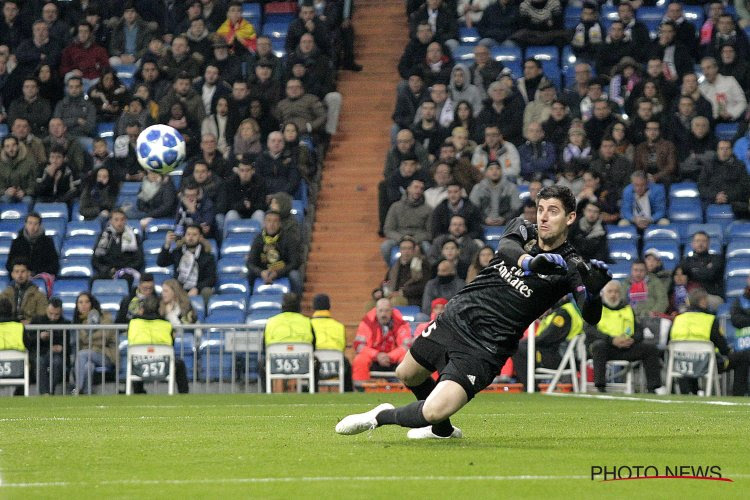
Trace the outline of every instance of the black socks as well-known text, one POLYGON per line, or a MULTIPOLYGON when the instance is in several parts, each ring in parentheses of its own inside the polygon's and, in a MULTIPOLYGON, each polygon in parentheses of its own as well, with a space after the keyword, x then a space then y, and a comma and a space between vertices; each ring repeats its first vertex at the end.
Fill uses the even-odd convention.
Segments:
POLYGON ((390 410, 385 410, 379 413, 376 418, 378 425, 399 425, 403 427, 418 428, 429 426, 430 424, 424 417, 422 413, 422 408, 425 402, 423 400, 411 403, 411 404, 390 410))

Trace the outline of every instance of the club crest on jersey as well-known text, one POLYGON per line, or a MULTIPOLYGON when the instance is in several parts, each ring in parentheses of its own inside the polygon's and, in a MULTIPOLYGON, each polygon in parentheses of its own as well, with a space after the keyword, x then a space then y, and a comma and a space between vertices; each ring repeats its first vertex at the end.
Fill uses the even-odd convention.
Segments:
POLYGON ((527 230, 525 226, 523 225, 522 224, 519 228, 519 231, 523 239, 526 240, 528 236, 527 230))
POLYGON ((504 260, 490 267, 495 269, 503 280, 505 280, 508 284, 519 292, 523 296, 527 298, 531 297, 533 290, 523 281, 524 271, 516 266, 506 267, 504 260))

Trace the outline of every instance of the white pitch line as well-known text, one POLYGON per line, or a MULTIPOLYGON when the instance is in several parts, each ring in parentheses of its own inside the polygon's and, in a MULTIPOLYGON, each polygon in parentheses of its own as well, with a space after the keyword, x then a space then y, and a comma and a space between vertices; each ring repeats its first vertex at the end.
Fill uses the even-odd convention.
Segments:
MULTIPOLYGON (((119 420, 186 420, 197 419, 201 420, 214 419, 247 419, 288 418, 297 418, 300 416, 290 415, 213 415, 203 416, 205 415, 188 416, 183 415, 179 416, 103 416, 81 417, 16 417, 0 418, 0 422, 44 421, 70 421, 119 420)), ((309 415, 304 418, 311 418, 309 415)))
MULTIPOLYGON (((233 404, 227 405, 215 404, 199 405, 201 404, 179 405, 105 405, 83 406, 55 406, 55 410, 68 409, 119 409, 123 408, 132 409, 170 409, 193 408, 205 409, 218 408, 242 408, 265 407, 319 407, 350 406, 355 405, 360 403, 295 403, 262 404, 249 403, 247 404, 233 404)), ((12 410, 19 410, 26 411, 31 407, 27 406, 19 407, 3 407, 3 411, 12 410)), ((368 406, 368 403, 361 403, 362 406, 368 406)))
POLYGON ((620 396, 605 394, 585 394, 563 393, 546 394, 550 396, 584 398, 610 400, 643 402, 663 404, 695 404, 721 406, 750 406, 750 402, 744 402, 722 401, 694 399, 686 400, 665 399, 655 398, 649 398, 633 396, 620 396))

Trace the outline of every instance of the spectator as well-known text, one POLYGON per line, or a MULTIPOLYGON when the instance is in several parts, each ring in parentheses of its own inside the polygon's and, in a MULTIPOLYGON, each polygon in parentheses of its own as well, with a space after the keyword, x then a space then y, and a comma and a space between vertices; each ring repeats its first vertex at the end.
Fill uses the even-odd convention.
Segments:
POLYGON ((391 250, 403 236, 409 235, 413 237, 422 248, 424 253, 429 252, 430 238, 430 218, 433 210, 425 203, 423 194, 424 190, 424 182, 420 179, 413 179, 409 184, 403 197, 388 209, 384 225, 384 234, 387 239, 381 245, 381 253, 385 262, 389 262, 391 250))
MULTIPOLYGON (((136 75, 137 86, 145 85, 148 90, 150 95, 154 102, 158 102, 162 100, 171 89, 171 82, 164 78, 160 72, 156 61, 144 61, 141 66, 140 70, 136 75)), ((137 87, 134 95, 139 95, 137 87)), ((158 114, 158 105, 156 107, 158 114)))
POLYGON ((41 19, 47 24, 51 39, 63 45, 67 45, 69 43, 71 36, 70 34, 71 28, 67 21, 59 17, 59 9, 56 2, 50 0, 42 3, 44 4, 41 10, 41 19))
POLYGON ((576 62, 574 69, 574 81, 568 84, 568 88, 564 89, 561 96, 561 101, 568 107, 572 118, 582 118, 581 111, 581 102, 589 94, 589 84, 592 80, 591 66, 587 63, 583 62, 576 62))
POLYGON ((684 158, 685 152, 681 149, 690 143, 691 120, 697 116, 695 109, 695 102, 690 96, 679 96, 677 99, 678 103, 677 107, 671 113, 664 117, 665 129, 667 133, 667 138, 675 144, 678 154, 678 158, 681 162, 684 158))
POLYGON ((128 296, 123 298, 120 304, 119 310, 115 321, 119 324, 127 323, 131 319, 138 315, 143 301, 148 297, 155 295, 155 289, 154 276, 150 273, 142 273, 140 279, 139 284, 128 296))
POLYGON ((96 245, 92 259, 95 274, 93 279, 112 279, 119 270, 132 270, 139 271, 143 268, 144 257, 140 242, 133 228, 128 223, 126 214, 121 209, 113 209, 111 213, 108 224, 103 231, 96 245))
POLYGON ((597 54, 595 54, 595 64, 598 74, 606 75, 610 74, 614 77, 618 77, 618 83, 614 88, 610 84, 610 92, 615 91, 617 96, 623 96, 621 92, 623 80, 627 81, 630 80, 630 75, 622 78, 625 69, 629 67, 632 71, 640 68, 640 64, 631 56, 634 54, 634 48, 631 40, 627 39, 624 23, 620 20, 614 20, 609 26, 606 37, 597 54), (630 66, 623 66, 624 63, 630 66))
MULTIPOLYGON (((114 370, 117 353, 117 334, 115 330, 105 329, 94 330, 90 329, 79 329, 77 334, 75 367, 76 381, 75 394, 91 394, 94 375, 96 368, 102 368, 109 372, 114 370)), ((90 292, 83 292, 77 296, 72 323, 88 325, 111 324, 111 315, 107 312, 102 312, 99 301, 90 292)))
POLYGON ((281 130, 284 141, 284 146, 283 155, 291 159, 297 164, 299 172, 308 185, 312 185, 316 182, 315 179, 318 168, 318 160, 312 145, 308 142, 302 142, 300 136, 297 126, 293 122, 289 122, 282 125, 281 130))
POLYGON ((453 262, 446 260, 441 260, 437 266, 437 273, 436 277, 428 281, 423 294, 422 305, 422 312, 428 315, 431 311, 431 304, 434 299, 440 298, 444 298, 449 300, 461 290, 465 284, 463 279, 459 278, 456 273, 456 268, 453 262))
POLYGON ((451 221, 448 234, 441 235, 434 239, 430 251, 429 258, 434 270, 439 261, 445 259, 453 263, 457 273, 461 279, 465 279, 467 274, 468 268, 474 256, 482 244, 482 240, 475 240, 470 237, 467 232, 465 219, 459 215, 453 215, 451 221))
POLYGON ((474 25, 482 38, 480 45, 485 46, 489 46, 497 44, 504 44, 511 36, 515 32, 519 25, 519 6, 510 0, 498 0, 496 1, 486 2, 483 14, 478 19, 474 19, 476 12, 472 15, 472 25, 474 25))
POLYGON ((486 245, 477 252, 467 272, 466 285, 474 281, 482 270, 489 266, 490 262, 494 256, 495 250, 490 246, 486 245))
POLYGON ((525 181, 538 180, 550 180, 554 178, 557 158, 554 144, 544 140, 544 134, 541 124, 537 122, 531 122, 526 128, 525 134, 526 142, 519 147, 518 151, 521 161, 521 176, 525 181))
POLYGON ((324 133, 332 134, 335 130, 329 130, 326 120, 326 111, 324 106, 318 97, 312 94, 306 93, 300 80, 295 78, 292 78, 287 81, 286 88, 286 98, 281 100, 275 108, 274 116, 280 122, 294 122, 301 131, 305 134, 309 134, 319 137, 324 133))
POLYGON ((110 212, 115 206, 119 189, 115 180, 111 179, 110 171, 105 166, 93 171, 89 179, 84 184, 80 200, 80 213, 86 221, 95 219, 103 221, 109 218, 110 212))
MULTIPOLYGON (((63 368, 65 364, 63 360, 66 339, 65 330, 43 330, 37 332, 38 344, 35 338, 31 343, 29 355, 32 365, 32 372, 36 372, 35 365, 38 370, 38 391, 40 395, 47 394, 54 394, 56 386, 63 381, 63 368)), ((60 325, 70 324, 62 315, 62 300, 53 296, 46 308, 45 314, 36 316, 31 320, 31 324, 60 325)))
POLYGON ((605 130, 614 123, 618 121, 616 117, 613 116, 611 108, 608 102, 603 99, 593 102, 593 115, 584 123, 584 129, 593 149, 598 150, 603 142, 605 130))
POLYGON ((36 180, 36 185, 34 190, 36 202, 61 202, 69 204, 73 199, 78 197, 80 181, 70 167, 65 161, 65 150, 63 146, 55 145, 50 149, 49 156, 49 162, 36 180))
POLYGON ((145 21, 140 18, 134 6, 133 2, 127 1, 124 6, 122 18, 118 21, 113 28, 109 48, 110 59, 109 60, 110 65, 115 66, 121 64, 134 64, 147 52, 149 41, 155 36, 145 21))
POLYGON ((556 100, 556 91, 554 86, 549 82, 542 82, 538 89, 538 98, 528 104, 525 109, 523 120, 524 126, 528 126, 529 123, 534 122, 543 123, 547 121, 551 112, 552 103, 556 100))
POLYGON ((392 371, 403 359, 411 342, 411 333, 408 323, 404 321, 400 312, 394 309, 388 299, 382 298, 377 301, 375 308, 371 309, 363 318, 358 327, 353 346, 356 354, 352 363, 352 376, 355 388, 361 390, 363 382, 369 380, 371 368, 392 371))
MULTIPOLYGON (((598 148, 598 154, 591 163, 591 170, 599 173, 600 178, 603 182, 601 187, 607 191, 618 200, 620 195, 628 183, 633 169, 632 164, 623 156, 616 153, 614 139, 605 136, 598 148)), ((612 223, 612 222, 605 220, 605 223, 612 223)))
POLYGON ((192 88, 190 76, 184 72, 180 72, 175 79, 171 89, 159 102, 160 120, 165 123, 169 118, 172 109, 172 105, 179 101, 184 107, 184 111, 187 118, 191 123, 200 125, 206 116, 203 102, 201 96, 192 88))
POLYGON ((419 67, 425 59, 427 54, 427 48, 435 39, 429 24, 426 20, 418 24, 416 28, 416 33, 412 36, 404 49, 398 64, 398 71, 403 80, 409 79, 415 69, 419 67))
POLYGON ((417 68, 424 77, 426 87, 432 87, 433 84, 440 83, 447 85, 449 82, 453 64, 449 55, 446 54, 441 43, 434 41, 428 45, 425 57, 417 68))
POLYGON ((494 162, 501 166, 502 175, 510 182, 515 182, 521 170, 521 161, 518 151, 513 143, 506 141, 498 126, 494 124, 488 124, 484 130, 484 135, 485 141, 475 149, 471 159, 472 166, 479 171, 483 171, 490 163, 494 162))
MULTIPOLYGON (((573 167, 573 172, 577 173, 587 167, 591 160, 591 147, 588 142, 581 122, 575 122, 570 128, 568 134, 568 141, 563 149, 562 154, 563 165, 573 167)), ((582 179, 577 189, 573 194, 576 196, 582 187, 582 179)), ((568 186, 575 190, 576 186, 568 186)))
POLYGON ((226 160, 229 158, 236 137, 229 126, 229 99, 225 96, 217 97, 215 108, 215 112, 206 117, 203 121, 201 127, 201 145, 203 145, 203 138, 208 135, 213 136, 216 145, 216 149, 222 158, 226 160))
MULTIPOLYGON (((613 75, 610 82, 608 99, 621 107, 631 100, 632 93, 642 80, 642 66, 630 56, 626 55, 617 59, 609 72, 613 75)), ((613 26, 617 25, 621 27, 621 23, 615 22, 613 26)), ((606 51, 603 51, 602 56, 603 58, 606 51)))
POLYGON ((300 264, 300 250, 297 245, 298 241, 294 237, 290 237, 281 230, 281 218, 279 212, 268 210, 265 215, 263 230, 253 240, 247 262, 249 282, 253 285, 256 279, 260 279, 265 283, 269 284, 279 278, 287 277, 290 282, 292 291, 299 294, 302 290, 302 279, 298 269, 300 264))
POLYGON ((745 32, 737 27, 731 14, 727 13, 722 13, 719 17, 715 27, 712 33, 712 38, 709 46, 706 51, 707 55, 718 58, 723 47, 728 46, 733 47, 739 59, 746 60, 750 55, 750 46, 745 32))
POLYGON ((750 200, 750 178, 744 165, 733 155, 731 141, 722 140, 718 143, 715 159, 701 171, 698 181, 699 192, 704 205, 711 204, 729 204, 738 219, 746 219, 750 217, 750 209, 748 200, 750 200))
POLYGON ((397 99, 392 119, 394 121, 396 130, 407 129, 413 124, 418 109, 423 99, 427 97, 421 72, 417 69, 412 69, 408 76, 407 87, 402 91, 397 92, 397 99))
POLYGON ((453 181, 450 164, 447 162, 439 161, 432 170, 432 187, 426 189, 424 194, 426 202, 433 209, 441 202, 446 199, 447 193, 447 186, 449 182, 453 181))
POLYGON ((194 224, 198 224, 201 228, 205 237, 212 238, 216 232, 216 208, 211 198, 205 195, 202 189, 198 184, 195 179, 188 179, 181 187, 176 217, 175 227, 178 232, 184 233, 185 228, 189 225, 194 224))
POLYGON ((632 162, 635 149, 628 139, 626 133, 626 127, 624 123, 618 121, 611 124, 605 132, 605 137, 610 137, 615 145, 615 153, 620 155, 627 159, 630 162, 632 162))
POLYGON ((672 142, 661 138, 661 126, 659 121, 652 119, 647 122, 645 130, 646 141, 637 146, 635 150, 635 155, 634 168, 644 172, 650 181, 663 184, 667 186, 673 181, 677 172, 677 157, 675 148, 672 142))
POLYGON ((493 0, 479 0, 475 1, 471 0, 459 0, 457 7, 458 23, 461 25, 465 25, 469 27, 475 26, 481 19, 486 8, 493 3, 493 0))
POLYGON ((580 100, 578 105, 580 113, 580 118, 585 122, 590 121, 593 115, 593 109, 596 102, 602 100, 606 102, 612 112, 612 106, 607 99, 607 95, 603 91, 606 84, 606 79, 603 77, 598 77, 596 78, 592 78, 587 82, 586 93, 580 100))
POLYGON ((53 239, 44 233, 41 216, 36 212, 31 212, 26 215, 23 227, 11 244, 5 267, 10 275, 13 270, 13 264, 21 259, 27 262, 27 267, 32 276, 42 273, 47 273, 51 275, 57 275, 59 270, 58 254, 53 239))
POLYGON ((688 286, 697 285, 704 289, 709 294, 708 303, 711 310, 716 310, 723 302, 723 283, 724 259, 721 254, 714 254, 709 251, 710 238, 705 231, 697 231, 692 235, 691 246, 692 251, 683 258, 680 265, 690 281, 688 286))
POLYGON ((658 250, 654 248, 650 248, 644 251, 644 260, 647 273, 654 276, 660 280, 665 290, 669 290, 673 280, 672 275, 673 273, 665 269, 660 255, 658 250))
POLYGON ((60 42, 50 38, 49 30, 46 23, 42 20, 38 20, 33 23, 32 30, 32 38, 21 41, 15 52, 16 59, 18 66, 18 71, 23 75, 31 75, 35 68, 44 63, 48 63, 53 73, 57 73, 61 57, 61 46, 60 42))
POLYGON ((0 294, 0 299, 5 299, 11 302, 12 310, 12 316, 14 321, 18 321, 24 324, 28 324, 34 317, 44 314, 48 304, 47 297, 36 285, 31 282, 31 275, 29 267, 29 261, 21 256, 12 261, 12 267, 10 273, 11 282, 7 286, 0 294))
POLYGON ((384 297, 390 300, 393 305, 413 305, 420 306, 425 285, 430 277, 430 267, 427 259, 416 254, 416 242, 412 237, 407 235, 399 241, 399 249, 400 253, 397 260, 389 266, 383 285, 384 297))
POLYGON ((96 82, 109 67, 109 62, 106 48, 99 46, 93 37, 92 28, 86 21, 80 21, 77 27, 76 40, 63 49, 60 67, 60 74, 67 79, 73 76, 81 77, 89 86, 96 82))
POLYGON ((115 137, 119 137, 123 135, 127 135, 127 126, 134 123, 138 125, 142 130, 154 123, 147 104, 140 96, 132 96, 127 99, 127 104, 116 121, 115 132, 115 137))
POLYGON ((279 213, 281 220, 281 230, 290 240, 295 241, 299 244, 302 239, 302 228, 295 215, 291 214, 293 200, 291 196, 284 192, 277 192, 268 196, 268 210, 274 211, 279 213))
MULTIPOLYGON (((691 97, 695 104, 695 112, 697 115, 704 116, 713 121, 713 113, 711 104, 703 95, 699 87, 698 78, 695 73, 688 73, 683 76, 680 88, 679 96, 686 96, 691 97)), ((673 108, 679 105, 679 99, 673 99, 673 108)))
POLYGON ((652 49, 653 55, 661 59, 663 63, 663 73, 666 80, 674 82, 681 78, 685 74, 693 70, 693 59, 690 54, 695 45, 694 40, 692 45, 685 45, 678 34, 678 30, 682 31, 686 26, 692 28, 691 22, 684 22, 679 29, 676 22, 670 21, 665 21, 660 25, 657 40, 652 49))
POLYGON ((268 136, 267 145, 267 150, 262 153, 255 163, 255 166, 259 177, 265 181, 266 191, 270 193, 282 191, 292 195, 296 194, 300 184, 301 176, 295 159, 284 155, 284 140, 281 132, 273 132, 268 136))
MULTIPOLYGON (((257 80, 253 82, 251 76, 251 83, 261 84, 265 82, 266 77, 261 75, 257 70, 260 66, 270 70, 270 74, 269 78, 278 83, 282 78, 282 71, 283 69, 282 60, 274 53, 270 36, 262 35, 257 38, 257 47, 255 55, 256 59, 253 73, 257 80)), ((267 74, 264 71, 263 75, 267 74)))
POLYGON ((547 139, 555 145, 557 151, 561 152, 567 143, 569 136, 569 132, 572 122, 567 106, 561 100, 554 100, 550 107, 550 113, 548 119, 542 123, 544 135, 547 139))
POLYGON ((30 203, 36 186, 35 170, 36 166, 30 157, 24 144, 20 144, 16 137, 9 135, 2 139, 2 152, 0 152, 0 189, 3 193, 0 200, 5 203, 23 202, 30 203))
POLYGON ((25 77, 22 89, 23 95, 14 100, 9 106, 8 111, 7 122, 12 124, 16 117, 26 118, 31 126, 33 132, 36 136, 41 137, 45 136, 46 127, 52 115, 50 103, 39 95, 39 82, 33 77, 25 77))
POLYGON ((646 141, 645 131, 647 122, 658 120, 654 112, 654 105, 652 101, 645 97, 639 97, 636 102, 636 113, 626 131, 626 137, 630 143, 636 146, 646 141))
POLYGON ((38 168, 47 163, 47 157, 45 145, 41 139, 33 134, 28 119, 19 116, 15 118, 11 124, 11 134, 18 139, 19 144, 24 144, 30 157, 38 168))
POLYGON ((483 219, 483 224, 491 226, 500 226, 506 224, 519 210, 521 203, 516 186, 505 178, 499 165, 495 162, 490 162, 484 170, 485 178, 473 188, 469 198, 472 204, 478 207, 483 219))
POLYGON ((450 47, 452 49, 458 46, 458 26, 455 11, 450 12, 448 8, 444 5, 442 0, 426 0, 426 2, 410 16, 409 22, 410 26, 410 36, 415 36, 416 28, 420 23, 427 22, 435 38, 435 40, 450 47))
POLYGON ((197 317, 189 298, 189 294, 177 279, 168 279, 162 285, 162 292, 159 304, 159 316, 171 323, 174 328, 184 324, 193 324, 197 322, 197 317))
POLYGON ((585 324, 586 340, 594 361, 594 382, 598 392, 606 392, 606 362, 611 360, 642 361, 645 370, 647 387, 649 392, 654 392, 661 387, 659 352, 655 345, 643 342, 643 336, 642 327, 638 322, 631 306, 624 302, 622 296, 621 284, 616 280, 611 280, 602 291, 602 318, 597 325, 585 324))
POLYGON ((30 34, 30 30, 23 18, 19 16, 19 8, 20 0, 10 0, 3 3, 2 16, 0 23, 0 44, 7 45, 12 52, 15 52, 22 40, 29 38, 30 34))
POLYGON ((720 17, 724 12, 724 6, 723 2, 711 0, 708 5, 705 21, 699 30, 699 38, 700 48, 704 49, 710 44, 720 17))
POLYGON ((519 10, 520 15, 519 24, 521 28, 511 36, 511 40, 523 46, 550 45, 556 45, 561 46, 569 42, 570 36, 563 26, 563 13, 559 0, 522 0, 519 10))
POLYGON ((604 261, 609 261, 609 249, 607 239, 607 232, 601 219, 601 210, 597 202, 591 202, 587 200, 581 202, 583 217, 578 217, 571 228, 569 239, 580 255, 584 258, 589 260, 594 259, 604 261))
POLYGON ((646 174, 642 171, 636 171, 631 174, 631 183, 624 189, 622 197, 622 218, 619 225, 624 226, 634 224, 640 232, 652 224, 666 224, 670 223, 666 217, 666 209, 667 205, 665 189, 662 184, 649 180, 646 174))
MULTIPOLYGON (((39 96, 49 102, 51 108, 64 97, 64 90, 62 80, 57 73, 52 71, 51 66, 47 63, 42 63, 33 74, 37 79, 39 90, 39 96)), ((4 102, 8 103, 9 99, 3 98, 4 102)))
POLYGON ((696 53, 697 49, 697 44, 696 31, 694 26, 691 22, 687 20, 682 9, 682 4, 676 3, 675 5, 669 4, 663 20, 662 25, 667 22, 671 22, 675 24, 675 41, 685 47, 691 53, 696 53))
MULTIPOLYGON (((745 396, 748 391, 748 368, 750 364, 750 351, 732 352, 721 329, 720 321, 709 310, 709 297, 705 291, 701 289, 690 291, 688 299, 689 307, 688 311, 679 315, 674 319, 670 333, 670 342, 681 341, 711 341, 718 352, 716 364, 720 373, 730 370, 734 373, 732 396, 745 396)), ((698 387, 698 381, 693 378, 682 377, 678 379, 681 393, 697 393, 698 387)))
POLYGON ((528 104, 538 98, 541 90, 552 83, 544 74, 541 62, 533 58, 529 58, 524 62, 523 71, 523 76, 516 82, 518 89, 526 104, 528 104))
POLYGON ((737 49, 732 45, 723 45, 720 50, 719 56, 720 58, 719 71, 720 75, 733 76, 743 90, 750 89, 750 64, 744 59, 740 59, 737 55, 737 49))
POLYGON ((537 224, 537 211, 536 202, 528 197, 527 199, 523 201, 520 216, 525 220, 533 224, 537 224))
POLYGON ((154 171, 149 171, 141 183, 141 186, 137 195, 135 205, 130 205, 123 207, 129 219, 139 219, 141 227, 144 230, 146 226, 153 218, 171 218, 175 211, 177 199, 177 193, 168 175, 163 175, 154 171))
POLYGON ((599 21, 598 10, 598 6, 597 2, 587 1, 583 3, 580 21, 573 30, 573 36, 570 44, 577 58, 586 61, 593 62, 598 54, 602 51, 605 37, 604 29, 599 21))
POLYGON ((619 20, 624 24, 625 39, 631 43, 634 51, 632 55, 640 62, 644 62, 647 57, 648 48, 650 45, 650 38, 648 28, 641 22, 635 19, 635 6, 628 1, 619 3, 617 10, 619 20))
POLYGON ((53 116, 56 118, 61 118, 67 129, 70 134, 77 137, 84 137, 93 135, 96 122, 96 109, 93 103, 85 98, 83 91, 83 83, 80 77, 74 76, 68 79, 67 86, 67 95, 60 101, 56 105, 53 116))
POLYGON ((646 263, 640 260, 634 260, 631 265, 631 271, 630 276, 623 281, 622 286, 623 295, 633 310, 638 323, 643 326, 647 325, 651 317, 666 312, 668 305, 667 294, 662 282, 656 275, 648 273, 646 263))
MULTIPOLYGON (((451 103, 457 103, 462 101, 466 101, 478 115, 482 107, 483 95, 484 92, 475 85, 470 83, 470 74, 466 66, 459 63, 454 66, 451 73, 450 85, 450 90, 451 94, 450 99, 451 103)), ((453 119, 453 106, 450 106, 450 116, 448 123, 453 119)), ((447 111, 444 105, 443 112, 447 111)), ((445 124, 442 120, 440 124, 445 124)))
POLYGON ((436 104, 432 99, 428 98, 421 102, 418 114, 420 120, 412 125, 411 129, 416 142, 422 145, 431 157, 437 157, 440 147, 445 139, 448 135, 448 131, 439 124, 436 120, 436 104))
POLYGON ((210 36, 211 32, 207 27, 205 19, 200 16, 190 20, 188 28, 183 33, 187 39, 190 52, 201 64, 206 64, 211 59, 213 50, 210 36))
POLYGON ((266 198, 267 192, 264 181, 256 174, 255 168, 249 156, 244 156, 239 163, 234 174, 227 180, 226 185, 227 208, 229 209, 225 218, 225 226, 232 220, 252 218, 262 223, 266 206, 266 198))
POLYGON ((329 34, 324 21, 316 14, 314 5, 309 0, 302 3, 299 10, 299 16, 288 27, 285 45, 285 50, 287 54, 292 54, 296 50, 303 35, 309 33, 313 35, 317 47, 324 52, 328 53, 330 48, 329 39, 329 34))
POLYGON ((699 86, 700 92, 711 104, 714 120, 726 122, 734 122, 741 118, 747 107, 747 101, 745 95, 737 81, 733 76, 726 76, 719 74, 717 61, 709 56, 701 60, 701 69, 705 78, 699 86))
POLYGON ((98 122, 115 122, 121 114, 127 103, 130 98, 130 94, 126 86, 122 84, 117 75, 112 69, 106 69, 102 74, 98 82, 90 88, 88 94, 89 100, 95 107, 98 122))
POLYGON ((432 214, 431 223, 431 229, 432 239, 449 233, 452 218, 455 216, 460 216, 464 219, 464 223, 468 236, 472 239, 480 239, 482 236, 482 216, 480 210, 466 197, 462 187, 456 181, 452 181, 447 184, 446 191, 446 198, 435 207, 432 214))
POLYGON ((392 174, 398 170, 404 158, 416 157, 420 168, 426 171, 430 164, 428 154, 422 146, 414 140, 414 136, 411 130, 407 129, 403 129, 398 132, 396 139, 396 145, 389 150, 386 159, 383 174, 386 179, 392 174))
MULTIPOLYGON (((346 329, 344 325, 332 317, 331 312, 331 305, 329 296, 325 294, 316 294, 313 298, 313 310, 310 321, 314 336, 316 350, 332 350, 344 352, 346 348, 346 329)), ((345 392, 352 392, 352 370, 351 363, 345 355, 343 358, 344 366, 339 368, 344 370, 344 388, 345 392)), ((319 366, 318 374, 316 374, 316 380, 320 379, 322 374, 319 366)))

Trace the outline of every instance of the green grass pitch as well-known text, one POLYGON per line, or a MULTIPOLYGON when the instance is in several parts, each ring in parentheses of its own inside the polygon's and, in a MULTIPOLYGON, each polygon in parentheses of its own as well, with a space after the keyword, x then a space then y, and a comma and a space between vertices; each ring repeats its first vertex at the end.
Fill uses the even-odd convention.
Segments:
POLYGON ((750 494, 750 400, 725 397, 725 405, 705 404, 705 399, 682 397, 654 400, 624 396, 608 399, 530 395, 481 394, 453 419, 465 431, 463 440, 408 441, 405 428, 389 427, 355 436, 337 436, 332 429, 345 414, 367 410, 383 401, 403 404, 413 401, 409 394, 220 395, 48 398, 3 398, 0 408, 0 498, 318 498, 608 498, 748 498, 750 494), (665 466, 718 466, 733 482, 673 479, 602 482, 590 480, 591 466, 655 465, 662 472, 665 466))

